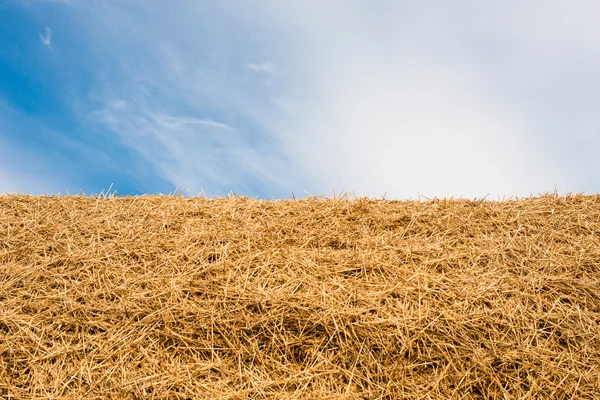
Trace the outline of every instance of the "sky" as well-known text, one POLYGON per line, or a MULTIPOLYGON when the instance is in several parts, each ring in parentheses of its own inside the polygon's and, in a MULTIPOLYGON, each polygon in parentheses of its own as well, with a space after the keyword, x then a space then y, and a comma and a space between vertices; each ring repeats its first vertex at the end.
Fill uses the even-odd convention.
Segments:
POLYGON ((184 191, 185 195, 225 196, 230 193, 265 199, 282 199, 312 195, 332 197, 345 193, 385 199, 526 197, 550 192, 594 194, 600 192, 600 57, 600 1, 474 1, 242 0, 0 0, 0 192, 39 194, 93 194, 110 191, 118 195, 165 194, 184 191))

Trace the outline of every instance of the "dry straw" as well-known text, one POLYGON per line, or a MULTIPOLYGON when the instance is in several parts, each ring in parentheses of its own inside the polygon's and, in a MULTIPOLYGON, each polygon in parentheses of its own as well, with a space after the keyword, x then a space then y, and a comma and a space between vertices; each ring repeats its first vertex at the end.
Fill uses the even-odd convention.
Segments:
POLYGON ((216 199, 168 196, 114 197, 47 197, 0 195, 0 397, 8 399, 60 398, 285 399, 440 399, 444 398, 529 399, 600 398, 600 196, 551 196, 503 201, 435 200, 404 202, 349 198, 270 201, 235 197, 216 199))

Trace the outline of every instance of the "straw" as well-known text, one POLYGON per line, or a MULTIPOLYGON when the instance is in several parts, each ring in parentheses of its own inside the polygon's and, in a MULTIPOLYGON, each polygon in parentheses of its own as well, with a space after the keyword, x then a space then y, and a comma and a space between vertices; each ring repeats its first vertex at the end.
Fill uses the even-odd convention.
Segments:
POLYGON ((544 196, 503 201, 448 199, 397 201, 341 197, 266 201, 237 196, 216 199, 173 196, 106 197, 0 195, 0 397, 10 399, 61 398, 278 399, 600 399, 600 195, 544 196))

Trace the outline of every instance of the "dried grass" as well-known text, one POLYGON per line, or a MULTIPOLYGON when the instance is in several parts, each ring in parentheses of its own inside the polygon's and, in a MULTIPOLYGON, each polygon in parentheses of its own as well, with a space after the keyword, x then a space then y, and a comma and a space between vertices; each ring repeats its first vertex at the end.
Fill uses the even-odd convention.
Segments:
POLYGON ((315 399, 556 398, 600 398, 600 196, 553 196, 503 201, 436 200, 404 202, 349 198, 270 201, 236 197, 217 199, 156 196, 95 198, 0 195, 0 397, 9 399, 58 398, 224 398, 315 399))

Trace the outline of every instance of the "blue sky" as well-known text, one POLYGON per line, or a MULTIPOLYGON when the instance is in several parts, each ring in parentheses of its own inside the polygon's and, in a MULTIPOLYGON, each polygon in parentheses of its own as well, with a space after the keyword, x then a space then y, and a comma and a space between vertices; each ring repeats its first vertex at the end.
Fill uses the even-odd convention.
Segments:
POLYGON ((600 85, 600 29, 597 21, 600 3, 592 1, 377 1, 336 0, 324 1, 58 0, 0 0, 0 193, 98 193, 111 187, 119 194, 168 193, 186 187, 188 195, 224 196, 229 192, 260 198, 304 197, 306 193, 329 196, 343 192, 392 199, 425 197, 510 197, 558 191, 596 193, 600 191, 600 85))

